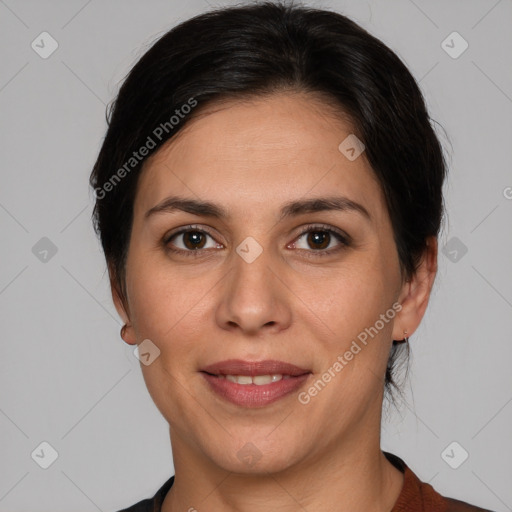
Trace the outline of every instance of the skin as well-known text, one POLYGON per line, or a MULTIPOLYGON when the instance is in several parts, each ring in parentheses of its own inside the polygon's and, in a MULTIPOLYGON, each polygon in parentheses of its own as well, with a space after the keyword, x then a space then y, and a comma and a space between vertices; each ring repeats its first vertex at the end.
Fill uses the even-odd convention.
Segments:
MULTIPOLYGON (((258 512, 270 508, 280 511, 390 511, 402 490, 403 475, 387 461, 379 446, 385 369, 392 341, 413 334, 424 315, 437 269, 437 240, 432 237, 419 269, 409 281, 402 278, 392 228, 382 192, 364 155, 351 162, 337 148, 352 131, 350 124, 318 99, 303 93, 278 93, 248 101, 230 101, 208 107, 147 161, 138 185, 126 269, 126 303, 111 280, 114 305, 127 325, 123 338, 131 346, 148 338, 162 351, 152 364, 141 366, 146 385, 158 409, 169 423, 176 479, 164 502, 163 512, 191 510, 258 512), (250 360, 279 359, 313 371, 300 391, 307 390, 350 346, 359 333, 373 324, 397 301, 403 308, 307 405, 300 404, 295 393, 264 407, 249 409, 231 404, 212 392, 199 370, 208 364, 231 358, 250 360), (352 210, 309 213, 279 221, 278 212, 285 201, 326 196, 336 193, 362 204, 371 215, 371 222, 352 210), (231 216, 223 221, 179 211, 156 214, 145 220, 144 213, 172 194, 215 202, 227 209, 231 216), (212 233, 204 236, 202 254, 198 257, 173 254, 165 246, 165 236, 191 224, 212 233), (344 248, 333 234, 324 246, 299 233, 302 226, 321 223, 349 234, 353 242, 344 248), (251 264, 242 259, 234 249, 250 235, 264 250, 251 264), (251 465, 236 455, 249 442, 255 446, 260 459, 251 465), (323 257, 317 256, 323 247, 341 250, 323 257)), ((194 252, 185 235, 178 235, 166 246, 194 252)))

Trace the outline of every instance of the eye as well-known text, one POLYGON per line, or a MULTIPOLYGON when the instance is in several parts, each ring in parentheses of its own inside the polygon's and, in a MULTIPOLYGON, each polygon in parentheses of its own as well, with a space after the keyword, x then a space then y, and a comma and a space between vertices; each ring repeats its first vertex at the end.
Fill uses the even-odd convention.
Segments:
POLYGON ((222 248, 222 245, 215 242, 208 247, 206 244, 206 237, 213 239, 212 235, 207 231, 203 229, 199 229, 195 226, 187 226, 187 227, 166 237, 164 241, 165 246, 172 252, 193 256, 199 255, 201 249, 216 248, 222 248), (172 245, 170 242, 176 239, 178 243, 177 245, 174 241, 172 245), (174 248, 169 245, 177 246, 179 248, 174 248))
POLYGON ((348 236, 328 226, 320 225, 310 225, 303 228, 300 235, 291 245, 302 250, 315 253, 313 256, 319 256, 328 255, 339 251, 350 245, 349 238, 348 236), (305 247, 298 247, 298 241, 305 238, 305 247), (307 249, 309 248, 307 247, 315 249, 312 251, 307 249))

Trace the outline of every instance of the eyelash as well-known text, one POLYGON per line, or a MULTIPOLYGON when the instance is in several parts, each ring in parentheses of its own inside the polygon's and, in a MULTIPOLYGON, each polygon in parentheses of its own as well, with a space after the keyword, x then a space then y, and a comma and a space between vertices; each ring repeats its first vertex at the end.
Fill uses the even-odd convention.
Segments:
MULTIPOLYGON (((304 234, 317 231, 329 233, 335 237, 340 242, 340 246, 333 249, 312 250, 298 249, 301 251, 314 254, 306 256, 312 258, 328 256, 343 250, 351 245, 350 237, 343 233, 325 225, 317 224, 310 225, 304 226, 293 243, 301 238, 304 234)), ((203 249, 191 250, 174 249, 169 246, 170 241, 177 236, 190 232, 196 232, 205 234, 213 238, 213 235, 208 231, 195 225, 189 225, 177 232, 172 233, 164 238, 163 243, 167 250, 174 253, 192 257, 200 257, 204 251, 203 249)))

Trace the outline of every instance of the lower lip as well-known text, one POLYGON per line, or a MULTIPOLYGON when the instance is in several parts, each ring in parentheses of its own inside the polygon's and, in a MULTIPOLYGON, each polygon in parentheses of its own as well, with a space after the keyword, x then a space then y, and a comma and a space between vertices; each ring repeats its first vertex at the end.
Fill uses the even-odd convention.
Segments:
POLYGON ((259 407, 267 405, 276 401, 296 391, 308 378, 311 374, 309 373, 287 379, 282 379, 273 383, 262 385, 233 383, 225 378, 221 378, 204 372, 200 372, 209 383, 212 390, 222 397, 239 406, 248 407, 259 407))

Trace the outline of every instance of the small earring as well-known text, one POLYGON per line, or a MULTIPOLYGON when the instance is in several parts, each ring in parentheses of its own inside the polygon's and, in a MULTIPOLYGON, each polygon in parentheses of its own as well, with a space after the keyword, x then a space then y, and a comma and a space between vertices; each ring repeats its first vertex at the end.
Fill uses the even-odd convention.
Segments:
POLYGON ((404 340, 402 340, 406 343, 408 343, 409 339, 407 336, 407 330, 402 331, 404 332, 404 340))

